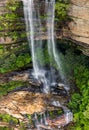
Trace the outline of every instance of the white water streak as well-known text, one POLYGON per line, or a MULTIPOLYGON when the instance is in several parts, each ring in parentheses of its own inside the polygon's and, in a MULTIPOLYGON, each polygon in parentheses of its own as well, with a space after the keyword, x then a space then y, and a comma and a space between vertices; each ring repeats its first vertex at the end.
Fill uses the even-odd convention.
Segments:
POLYGON ((33 67, 36 78, 38 75, 37 75, 39 71, 38 66, 36 61, 35 48, 34 33, 35 29, 34 31, 33 18, 33 12, 35 11, 34 6, 33 0, 23 0, 24 8, 24 13, 26 24, 26 30, 29 43, 31 46, 32 57, 33 63, 33 67))
MULTIPOLYGON (((35 4, 33 0, 23 0, 24 8, 24 13, 26 24, 26 30, 29 43, 29 44, 31 47, 32 58, 33 64, 34 74, 32 75, 34 75, 36 79, 41 80, 39 81, 43 82, 44 86, 44 92, 47 93, 49 92, 49 82, 46 77, 45 74, 46 73, 44 68, 41 66, 40 65, 38 61, 37 52, 37 44, 38 46, 38 47, 41 51, 42 49, 42 40, 39 40, 39 44, 38 45, 38 41, 35 40, 35 33, 37 33, 40 38, 41 36, 41 27, 42 29, 41 21, 39 17, 40 16, 39 12, 40 11, 35 9, 35 5, 33 4, 35 4), (36 26, 37 24, 37 28, 36 26)), ((44 56, 43 52, 40 54, 42 54, 44 58, 44 56)))

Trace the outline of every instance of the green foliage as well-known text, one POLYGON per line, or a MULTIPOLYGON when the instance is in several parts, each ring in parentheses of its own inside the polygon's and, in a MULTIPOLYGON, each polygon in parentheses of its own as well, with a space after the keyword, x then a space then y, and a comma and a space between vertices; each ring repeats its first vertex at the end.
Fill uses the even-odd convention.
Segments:
POLYGON ((24 85, 24 82, 22 81, 12 81, 4 84, 0 84, 0 96, 6 95, 6 94, 16 88, 24 85))
POLYGON ((49 60, 49 55, 47 49, 43 49, 43 51, 38 48, 37 49, 36 56, 39 58, 37 59, 39 64, 42 65, 44 65, 49 64, 50 58, 49 60))
POLYGON ((14 128, 12 128, 11 125, 15 125, 19 124, 19 120, 12 116, 8 114, 1 114, 0 112, 0 120, 1 122, 5 122, 9 124, 10 126, 10 127, 0 127, 0 130, 14 130, 14 128))
POLYGON ((72 43, 68 41, 62 41, 64 40, 60 41, 58 40, 57 44, 57 48, 60 50, 58 56, 59 54, 60 59, 61 63, 60 61, 62 68, 62 72, 63 74, 66 78, 67 82, 71 84, 71 88, 72 87, 75 85, 74 72, 75 70, 74 69, 75 67, 80 65, 82 64, 84 66, 88 67, 89 65, 89 57, 85 55, 83 55, 81 51, 79 51, 77 47, 72 43))
POLYGON ((63 114, 63 110, 60 108, 59 110, 49 111, 49 118, 51 119, 55 119, 59 116, 63 114))
POLYGON ((3 73, 8 72, 14 70, 16 70, 20 68, 25 67, 29 64, 30 64, 31 60, 31 55, 30 57, 29 53, 24 53, 26 54, 21 54, 17 56, 15 54, 11 54, 9 58, 8 56, 7 60, 6 58, 4 62, 0 67, 0 73, 3 73))
POLYGON ((17 0, 7 0, 6 4, 4 5, 6 6, 1 9, 6 11, 1 15, 0 16, 0 30, 1 34, 0 32, 1 37, 4 37, 2 38, 7 39, 6 41, 9 43, 7 44, 6 45, 2 43, 2 45, 0 45, 0 73, 10 72, 10 71, 19 69, 23 67, 27 67, 30 62, 31 62, 31 58, 30 54, 25 52, 26 53, 22 53, 27 50, 28 50, 27 45, 27 41, 24 42, 23 39, 26 38, 25 27, 25 26, 24 22, 21 22, 22 19, 24 14, 23 13, 22 2, 17 0), (8 38, 9 38, 10 38, 9 41, 8 38), (21 54, 20 52, 21 50, 21 54))
POLYGON ((0 45, 0 55, 3 54, 3 49, 4 49, 2 45, 0 45))
POLYGON ((80 91, 80 95, 79 93, 74 94, 72 97, 72 99, 69 104, 70 108, 73 110, 74 114, 75 130, 88 130, 89 128, 89 69, 81 65, 82 66, 77 66, 74 71, 76 83, 80 91))
POLYGON ((11 116, 7 114, 0 114, 0 119, 2 122, 6 122, 10 124, 14 124, 14 125, 19 123, 19 122, 16 118, 11 116))
POLYGON ((68 22, 69 17, 67 13, 69 8, 69 0, 57 0, 55 6, 55 19, 57 23, 57 24, 61 24, 62 26, 67 20, 68 22))
MULTIPOLYGON (((18 32, 22 30, 26 31, 25 30, 25 24, 21 22, 20 23, 21 16, 22 18, 23 13, 19 13, 21 12, 19 11, 21 6, 22 6, 21 2, 17 2, 19 1, 17 0, 12 1, 14 0, 8 0, 6 5, 7 6, 3 7, 5 11, 6 12, 1 15, 0 16, 0 31, 2 31, 2 33, 0 33, 1 36, 6 37, 8 36, 12 38, 13 41, 15 41, 19 39, 20 37, 21 39, 22 33, 18 32)), ((26 34, 23 36, 26 37, 26 34)))
POLYGON ((13 0, 15 1, 11 0, 8 0, 7 5, 7 9, 11 10, 13 12, 17 10, 18 7, 19 9, 19 5, 18 0, 13 0))
POLYGON ((74 70, 76 82, 79 88, 82 93, 84 92, 84 94, 87 89, 88 91, 89 83, 89 72, 88 68, 87 68, 83 66, 77 66, 75 70, 74 70))
POLYGON ((0 127, 0 130, 15 130, 13 128, 5 127, 0 127))
POLYGON ((69 106, 70 106, 72 110, 73 108, 73 112, 75 112, 79 110, 79 106, 81 103, 81 95, 79 93, 75 93, 74 95, 73 93, 72 99, 73 100, 69 102, 69 106))

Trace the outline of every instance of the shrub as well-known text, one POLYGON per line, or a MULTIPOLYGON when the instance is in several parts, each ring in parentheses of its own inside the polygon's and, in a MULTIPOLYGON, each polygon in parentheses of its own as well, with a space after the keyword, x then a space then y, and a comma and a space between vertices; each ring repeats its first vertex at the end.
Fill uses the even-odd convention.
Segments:
POLYGON ((88 130, 89 128, 89 69, 81 65, 82 66, 78 66, 76 67, 74 72, 75 76, 76 83, 80 91, 80 93, 77 93, 72 96, 72 99, 69 104, 70 107, 74 113, 74 119, 75 125, 74 129, 77 130, 88 130))

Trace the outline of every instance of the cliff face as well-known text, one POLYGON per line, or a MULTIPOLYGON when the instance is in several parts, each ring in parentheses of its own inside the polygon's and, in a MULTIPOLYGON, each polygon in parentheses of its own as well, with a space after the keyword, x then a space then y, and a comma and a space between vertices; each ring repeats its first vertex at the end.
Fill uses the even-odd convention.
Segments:
POLYGON ((71 6, 70 4, 69 14, 72 18, 72 21, 70 22, 68 27, 70 32, 69 34, 69 38, 71 38, 71 39, 76 41, 81 42, 81 45, 84 46, 84 51, 83 49, 84 53, 85 53, 89 54, 89 0, 71 0, 71 6))
MULTIPOLYGON (((72 40, 76 41, 77 44, 83 47, 83 49, 82 49, 85 54, 89 55, 89 0, 70 0, 71 2, 69 11, 69 15, 72 19, 72 21, 68 24, 68 28, 67 33, 64 33, 64 36, 68 36, 67 37, 72 39, 72 40)), ((5 4, 7 0, 2 0, 4 1, 0 1, 0 15, 2 15, 3 7, 5 4)), ((7 38, 0 37, 0 43, 7 42, 5 43, 9 42, 10 44, 11 40, 11 39, 7 37, 7 38)), ((45 40, 47 37, 42 36, 44 37, 45 40)))

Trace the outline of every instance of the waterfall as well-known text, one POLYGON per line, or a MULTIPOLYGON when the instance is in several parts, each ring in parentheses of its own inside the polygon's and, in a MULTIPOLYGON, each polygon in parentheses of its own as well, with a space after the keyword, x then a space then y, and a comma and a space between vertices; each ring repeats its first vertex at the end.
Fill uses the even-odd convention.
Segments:
MULTIPOLYGON (((55 37, 54 20, 55 22, 55 0, 46 0, 42 1, 38 0, 23 0, 24 8, 24 13, 26 25, 27 39, 28 37, 29 45, 31 50, 33 66, 33 72, 34 78, 36 78, 39 82, 43 83, 43 92, 45 93, 49 93, 50 91, 50 86, 55 85, 57 81, 56 80, 56 75, 52 67, 52 64, 56 64, 58 71, 59 69, 59 74, 61 81, 62 82, 58 83, 59 87, 62 86, 64 86, 66 90, 69 89, 65 87, 66 85, 66 81, 65 77, 63 73, 60 56, 58 54, 56 46, 55 37), (45 33, 47 38, 46 47, 48 54, 50 58, 49 59, 50 63, 49 64, 49 71, 47 70, 43 64, 43 60, 45 59, 45 55, 43 49, 45 45, 45 44, 41 37, 43 37, 43 28, 45 25, 45 33), (40 54, 43 59, 39 62, 39 57, 38 52, 42 52, 40 54), (45 15, 44 19, 41 18, 41 14, 43 13, 45 15), (41 8, 42 6, 43 12, 42 12, 40 8, 41 8), (42 3, 43 5, 43 6, 41 5, 42 3), (65 84, 62 84, 63 83, 65 84)), ((62 105, 58 102, 54 101, 53 104, 53 105, 58 107, 62 107, 64 111, 64 116, 59 118, 59 121, 62 119, 60 118, 64 118, 65 122, 65 124, 61 124, 58 126, 63 126, 67 124, 71 121, 73 116, 69 109, 68 109, 62 105)), ((43 114, 41 114, 41 118, 39 122, 38 118, 36 113, 34 118, 35 120, 35 124, 37 128, 37 130, 40 130, 40 127, 45 127, 44 125, 48 126, 48 122, 47 121, 48 115, 45 115, 45 113, 43 114)), ((52 128, 48 127, 46 128, 50 129, 52 128)))
MULTIPOLYGON (((63 81, 65 80, 65 78, 62 71, 61 62, 60 58, 57 53, 56 45, 55 40, 54 27, 55 9, 55 0, 45 0, 40 2, 39 0, 38 1, 30 0, 23 0, 24 8, 24 13, 26 24, 26 30, 29 43, 32 55, 33 69, 33 74, 36 79, 40 82, 42 82, 44 87, 43 91, 46 93, 47 93, 51 90, 50 89, 51 84, 55 84, 56 82, 55 75, 53 70, 51 66, 52 63, 51 62, 53 61, 57 66, 59 70, 60 76, 63 81), (49 73, 47 78, 47 73, 48 73, 44 66, 45 65, 40 64, 39 62, 39 58, 37 52, 40 51, 43 59, 45 58, 43 50, 44 43, 42 39, 41 40, 42 34, 42 30, 43 26, 44 26, 41 18, 41 14, 42 12, 40 10, 41 6, 40 6, 43 2, 44 4, 44 13, 46 17, 44 21, 45 21, 46 30, 46 34, 48 38, 47 39, 47 46, 48 52, 50 59, 50 70, 49 68, 50 74, 49 73), (39 37, 39 38, 37 41, 36 38, 39 37), (51 60, 52 58, 52 61, 51 60)), ((42 61, 41 62, 42 64, 42 61)))
MULTIPOLYGON (((48 27, 47 25, 48 35, 48 50, 50 57, 54 58, 54 60, 58 68, 59 72, 61 78, 64 83, 65 85, 66 83, 65 89, 68 90, 69 90, 69 87, 67 85, 66 79, 63 73, 61 60, 59 55, 57 51, 55 39, 55 35, 54 31, 55 33, 54 26, 55 22, 54 24, 55 18, 55 0, 48 0, 50 1, 46 0, 46 4, 47 8, 46 6, 46 12, 48 16, 47 19, 47 23, 48 27)), ((55 82, 54 76, 52 79, 53 82, 55 82)), ((53 76, 52 69, 51 71, 51 72, 53 76)))

